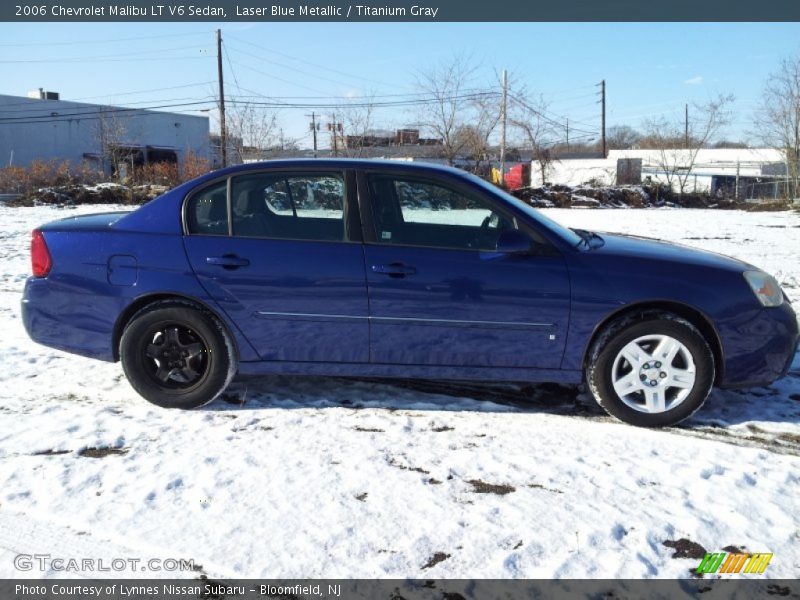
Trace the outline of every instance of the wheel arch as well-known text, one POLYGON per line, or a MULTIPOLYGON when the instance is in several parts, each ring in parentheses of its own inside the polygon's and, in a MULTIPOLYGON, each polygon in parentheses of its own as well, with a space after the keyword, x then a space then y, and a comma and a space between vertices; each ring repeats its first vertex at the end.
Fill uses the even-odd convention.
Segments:
POLYGON ((664 301, 650 301, 625 306, 609 314, 595 327, 583 353, 582 368, 586 368, 590 359, 593 346, 598 337, 611 325, 615 322, 623 319, 639 317, 643 318, 660 313, 670 313, 688 321, 697 328, 709 345, 713 355, 716 368, 714 379, 715 386, 722 378, 724 373, 724 356, 721 339, 711 320, 705 314, 693 307, 678 302, 664 301))
POLYGON ((172 292, 163 292, 159 293, 151 293, 137 298, 120 313, 114 326, 112 340, 113 361, 120 361, 120 342, 126 326, 136 314, 152 304, 161 303, 169 304, 171 301, 178 305, 193 306, 211 315, 221 324, 231 341, 237 362, 240 356, 238 340, 234 332, 224 318, 219 315, 217 311, 204 302, 192 297, 172 292))

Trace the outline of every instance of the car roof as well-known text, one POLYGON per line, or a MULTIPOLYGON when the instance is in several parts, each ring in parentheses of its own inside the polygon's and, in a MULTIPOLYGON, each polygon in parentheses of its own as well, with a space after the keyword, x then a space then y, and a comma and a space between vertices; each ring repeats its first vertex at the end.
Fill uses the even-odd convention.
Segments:
POLYGON ((350 169, 358 169, 383 168, 399 170, 419 171, 423 170, 463 176, 467 173, 460 169, 435 163, 402 161, 383 159, 333 158, 293 158, 291 159, 278 159, 240 164, 217 170, 212 173, 217 177, 246 171, 276 168, 282 169, 293 168, 350 169))

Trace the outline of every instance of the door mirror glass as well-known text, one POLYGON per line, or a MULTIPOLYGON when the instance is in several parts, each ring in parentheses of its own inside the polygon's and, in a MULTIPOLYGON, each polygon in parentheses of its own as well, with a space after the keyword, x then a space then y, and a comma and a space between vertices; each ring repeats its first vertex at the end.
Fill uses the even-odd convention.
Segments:
POLYGON ((519 230, 509 229, 501 232, 498 239, 496 249, 500 253, 513 254, 526 253, 530 252, 532 248, 533 242, 529 236, 519 230))

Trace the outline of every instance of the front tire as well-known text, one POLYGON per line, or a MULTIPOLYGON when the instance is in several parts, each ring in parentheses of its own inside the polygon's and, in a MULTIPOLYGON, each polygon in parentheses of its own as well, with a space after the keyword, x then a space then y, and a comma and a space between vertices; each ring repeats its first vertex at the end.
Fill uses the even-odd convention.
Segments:
POLYGON ((155 405, 166 408, 192 409, 208 404, 223 392, 236 372, 236 359, 231 341, 225 329, 213 315, 190 305, 157 303, 142 310, 134 316, 125 328, 120 341, 120 356, 123 370, 132 387, 144 398, 155 405))
POLYGON ((660 313, 619 321, 609 326, 598 338, 593 345, 586 371, 586 378, 595 399, 606 412, 620 420, 637 426, 656 427, 673 425, 689 417, 700 408, 708 396, 713 385, 715 370, 713 354, 707 342, 697 328, 688 321, 672 314, 660 313))

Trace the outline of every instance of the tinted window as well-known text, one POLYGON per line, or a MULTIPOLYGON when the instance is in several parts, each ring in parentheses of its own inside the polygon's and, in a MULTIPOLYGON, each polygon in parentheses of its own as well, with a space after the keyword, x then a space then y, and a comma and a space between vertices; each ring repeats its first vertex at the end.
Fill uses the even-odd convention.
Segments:
POLYGON ((248 175, 232 178, 232 191, 233 234, 239 236, 328 241, 344 240, 344 206, 345 190, 343 177, 339 174, 273 173, 248 175))
POLYGON ((377 238, 380 243, 471 249, 494 250, 501 231, 515 228, 512 222, 494 211, 490 204, 477 194, 466 194, 442 184, 426 181, 381 175, 373 175, 369 178, 372 195, 377 238))
POLYGON ((195 234, 228 235, 227 202, 227 183, 223 181, 215 184, 193 195, 188 201, 186 211, 186 217, 188 233, 195 234))

